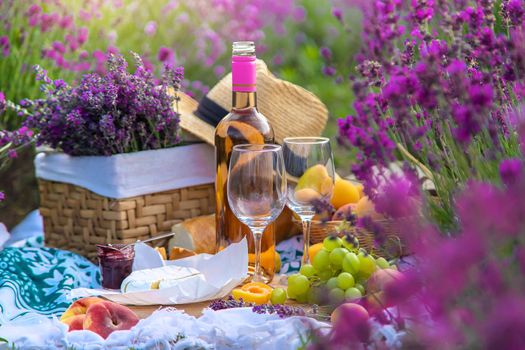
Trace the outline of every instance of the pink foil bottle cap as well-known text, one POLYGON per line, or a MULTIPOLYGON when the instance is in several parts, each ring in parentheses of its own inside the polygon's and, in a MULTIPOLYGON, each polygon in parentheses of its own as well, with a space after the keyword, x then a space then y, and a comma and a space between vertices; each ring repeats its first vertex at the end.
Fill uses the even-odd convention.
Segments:
POLYGON ((234 42, 232 49, 232 90, 239 92, 256 92, 256 65, 255 46, 253 42, 245 41, 240 42, 234 42))

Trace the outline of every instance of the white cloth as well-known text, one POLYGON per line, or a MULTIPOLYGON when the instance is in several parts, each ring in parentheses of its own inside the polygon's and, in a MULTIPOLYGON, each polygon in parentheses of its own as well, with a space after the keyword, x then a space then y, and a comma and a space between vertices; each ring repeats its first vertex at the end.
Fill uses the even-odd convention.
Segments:
POLYGON ((7 228, 4 224, 0 222, 0 249, 1 251, 5 243, 9 240, 10 236, 9 232, 8 232, 7 228))
POLYGON ((204 143, 195 144, 156 150, 152 150, 108 156, 71 156, 61 153, 38 153, 35 159, 36 174, 38 178, 72 184, 83 187, 102 196, 119 199, 199 185, 213 183, 215 179, 214 147, 204 143))
POLYGON ((21 349, 64 349, 73 348, 77 350, 106 349, 161 349, 215 349, 219 350, 234 349, 251 349, 278 350, 297 349, 302 345, 301 341, 307 338, 307 331, 312 328, 328 328, 328 325, 306 317, 293 317, 282 319, 275 315, 253 313, 249 307, 216 311, 205 309, 202 317, 196 318, 179 311, 167 309, 157 311, 147 318, 142 320, 130 331, 115 331, 105 340, 90 331, 79 331, 67 332, 67 327, 56 319, 50 319, 37 315, 28 315, 0 326, 0 336, 21 349))

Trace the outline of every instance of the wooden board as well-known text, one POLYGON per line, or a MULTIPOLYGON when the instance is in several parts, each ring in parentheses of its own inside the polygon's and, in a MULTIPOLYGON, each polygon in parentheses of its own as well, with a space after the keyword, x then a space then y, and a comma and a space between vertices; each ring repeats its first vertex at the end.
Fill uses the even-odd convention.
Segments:
MULTIPOLYGON (((208 301, 190 304, 176 305, 172 305, 168 306, 164 305, 155 305, 141 306, 125 305, 136 313, 140 319, 146 318, 152 314, 156 310, 164 308, 174 308, 185 312, 190 315, 197 317, 201 316, 203 309, 207 307, 212 301, 208 301)), ((277 287, 286 288, 282 284, 283 280, 287 277, 284 275, 276 275, 270 285, 275 288, 277 287)), ((297 304, 290 300, 290 304, 297 304)))
POLYGON ((127 306, 136 313, 139 318, 142 319, 149 317, 154 311, 164 308, 175 308, 183 311, 192 316, 197 317, 201 316, 203 309, 209 305, 211 301, 207 301, 203 302, 190 304, 167 306, 159 305, 137 306, 127 306))

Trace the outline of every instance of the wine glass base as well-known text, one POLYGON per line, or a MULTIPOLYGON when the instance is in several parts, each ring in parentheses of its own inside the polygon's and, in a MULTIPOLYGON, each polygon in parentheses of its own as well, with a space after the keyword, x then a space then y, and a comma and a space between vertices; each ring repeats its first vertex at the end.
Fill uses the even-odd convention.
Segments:
MULTIPOLYGON (((248 276, 245 280, 244 283, 253 282, 254 272, 255 272, 255 268, 253 265, 249 265, 248 270, 248 276)), ((273 279, 274 275, 270 275, 265 272, 263 268, 262 281, 258 281, 267 284, 271 283, 271 282, 273 279)))

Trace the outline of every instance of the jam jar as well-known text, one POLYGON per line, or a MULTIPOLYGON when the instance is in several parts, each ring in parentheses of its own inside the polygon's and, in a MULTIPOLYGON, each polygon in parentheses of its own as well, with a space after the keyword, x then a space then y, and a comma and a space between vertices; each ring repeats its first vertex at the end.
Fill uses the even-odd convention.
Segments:
POLYGON ((97 252, 101 273, 102 283, 102 287, 106 289, 119 290, 122 282, 132 271, 132 267, 135 254, 134 249, 134 245, 115 244, 113 245, 97 245, 97 252))

